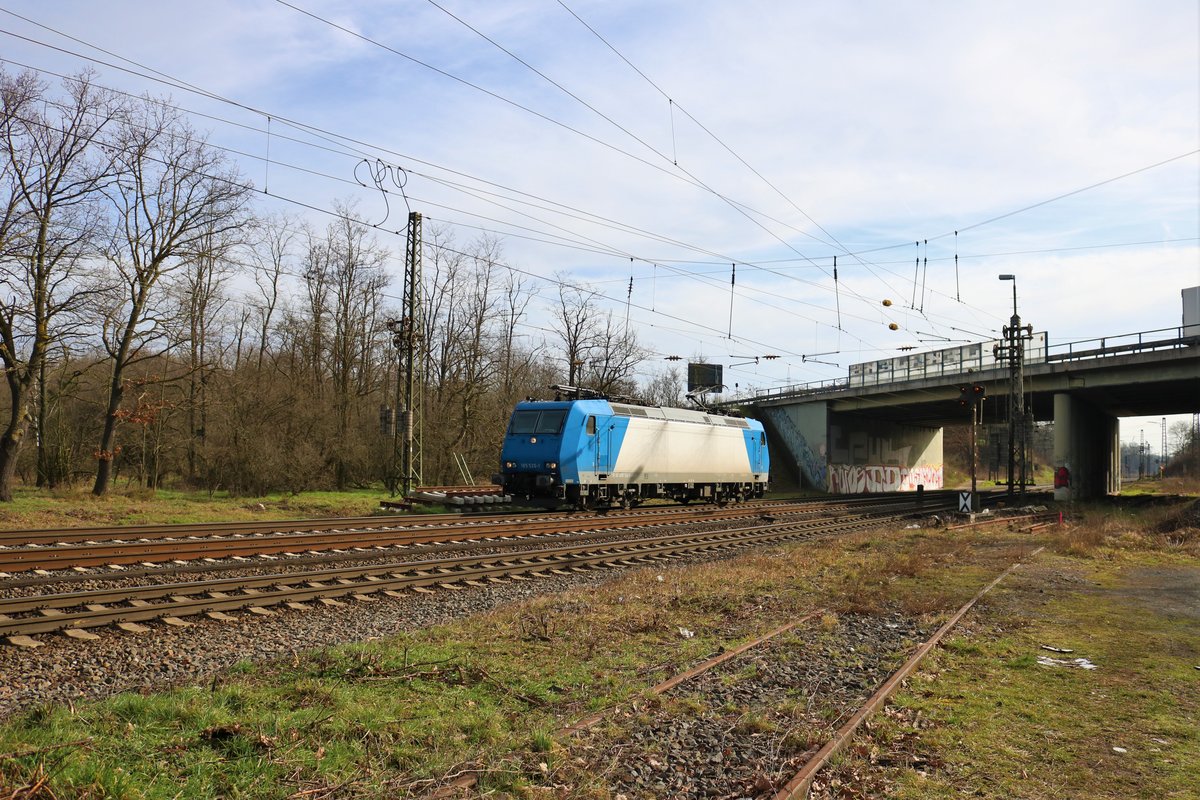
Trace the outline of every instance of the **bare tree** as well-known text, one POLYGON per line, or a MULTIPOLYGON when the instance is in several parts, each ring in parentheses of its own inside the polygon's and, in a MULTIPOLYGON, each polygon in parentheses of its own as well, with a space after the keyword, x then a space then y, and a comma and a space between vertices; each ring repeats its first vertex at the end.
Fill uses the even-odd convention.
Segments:
POLYGON ((601 314, 592 303, 598 293, 588 287, 570 282, 559 275, 558 303, 551 309, 556 322, 555 331, 560 340, 568 367, 568 384, 573 386, 585 381, 591 389, 607 393, 619 392, 632 393, 635 387, 632 377, 635 369, 646 358, 646 352, 637 342, 636 334, 614 319, 611 313, 601 314))
POLYGON ((187 354, 186 412, 188 425, 186 453, 186 478, 193 482, 197 475, 197 462, 207 437, 208 385, 216 368, 214 348, 219 337, 214 329, 227 301, 222 288, 235 268, 224 256, 236 245, 231 237, 212 236, 203 241, 201 251, 185 262, 174 288, 179 291, 182 316, 186 326, 182 331, 187 354))
POLYGON ((499 365, 494 344, 496 327, 495 322, 498 300, 495 288, 496 274, 501 253, 499 240, 485 235, 473 243, 469 250, 470 267, 467 273, 467 284, 458 295, 459 316, 463 323, 456 349, 457 361, 455 387, 455 432, 442 454, 472 449, 478 440, 483 399, 496 388, 499 365))
POLYGON ((511 270, 507 274, 502 287, 501 308, 502 328, 501 332, 502 354, 502 394, 506 404, 520 380, 520 376, 527 371, 530 359, 536 356, 536 351, 532 348, 517 348, 517 327, 525 317, 528 307, 534 296, 525 277, 511 270))
POLYGON ((598 331, 597 313, 591 302, 596 292, 586 287, 572 282, 559 273, 556 277, 558 284, 557 304, 551 309, 555 322, 555 332, 560 340, 567 367, 567 384, 573 386, 578 385, 587 356, 594 344, 598 331))
POLYGON ((375 388, 376 372, 373 358, 382 343, 384 327, 380 306, 381 295, 389 280, 383 268, 390 254, 379 245, 368 226, 356 221, 353 205, 334 203, 338 217, 329 227, 327 233, 330 272, 328 276, 333 299, 329 361, 339 446, 335 460, 335 478, 338 489, 345 489, 350 479, 348 464, 351 449, 360 444, 360 437, 352 435, 357 400, 375 388))
MULTIPOLYGON (((294 336, 293 341, 299 345, 301 358, 306 369, 306 377, 318 398, 323 396, 326 379, 325 364, 325 353, 328 335, 326 328, 330 315, 331 296, 335 267, 331 241, 306 225, 304 231, 306 242, 302 260, 304 289, 304 311, 309 328, 303 335, 294 336)), ((293 324, 302 321, 293 317, 293 324)))
POLYGON ((87 258, 93 253, 98 226, 97 193, 113 173, 113 155, 97 145, 99 137, 118 120, 122 108, 110 93, 95 89, 87 72, 65 81, 63 98, 49 98, 46 85, 29 72, 13 77, 0 71, 0 135, 4 142, 2 210, 0 214, 0 285, 8 301, 0 306, 0 353, 9 394, 8 416, 0 442, 0 500, 10 502, 17 458, 31 417, 31 405, 40 397, 39 420, 45 421, 45 393, 35 396, 34 386, 44 380, 47 353, 72 330, 68 321, 96 286, 82 277, 87 258))
POLYGON ((125 369, 145 356, 147 345, 161 339, 165 328, 152 307, 161 279, 203 253, 207 242, 237 229, 252 191, 225 159, 191 128, 176 108, 150 98, 144 98, 134 118, 122 126, 110 145, 120 166, 118 177, 105 189, 114 213, 114 233, 104 253, 120 288, 103 321, 103 342, 111 360, 112 369, 104 421, 97 454, 98 464, 93 494, 103 495, 109 487, 116 450, 116 429, 124 391, 125 369))
POLYGON ((646 357, 646 351, 638 344, 635 332, 613 318, 612 313, 607 313, 597 323, 591 345, 585 353, 584 380, 590 388, 609 394, 635 394, 637 384, 633 378, 635 370, 646 357))
POLYGON ((257 351, 257 365, 261 370, 268 347, 273 317, 281 301, 281 283, 287 264, 291 257, 297 233, 295 224, 286 217, 277 215, 268 217, 257 226, 258 238, 251 250, 251 259, 255 267, 255 282, 262 300, 257 309, 259 337, 257 351))
POLYGON ((434 403, 441 401, 451 381, 457 362, 457 350, 463 327, 460 304, 455 300, 466 283, 467 255, 457 250, 452 235, 444 228, 432 225, 425 237, 424 274, 425 330, 421 333, 428 357, 427 377, 434 394, 434 403))
POLYGON ((642 391, 642 398, 653 405, 672 407, 679 407, 684 405, 684 395, 685 383, 682 376, 677 368, 671 367, 665 371, 655 374, 650 380, 642 391))

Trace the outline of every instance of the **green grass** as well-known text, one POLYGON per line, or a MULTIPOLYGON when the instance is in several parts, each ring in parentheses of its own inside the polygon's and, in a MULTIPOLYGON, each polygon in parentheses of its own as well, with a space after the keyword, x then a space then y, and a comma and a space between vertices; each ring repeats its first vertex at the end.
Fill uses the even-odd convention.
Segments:
POLYGON ((1188 798, 1200 796, 1200 672, 1200 621, 1151 602, 1131 588, 1130 575, 1136 570, 1188 570, 1194 577, 1200 570, 1196 537, 1170 540, 1160 532, 1168 512, 1152 510, 1142 515, 1091 512, 1086 521, 1086 536, 1067 531, 1050 537, 1057 554, 1047 553, 1000 585, 930 657, 836 767, 832 778, 865 794, 903 798, 1012 797, 1052 800, 1105 797, 1188 798), (1088 658, 1098 670, 1039 665, 1038 655, 1062 659, 1088 658), (1044 644, 1075 651, 1063 655, 1042 649, 1044 644))
POLYGON ((487 765, 485 781, 492 790, 508 792, 544 778, 539 766, 556 747, 549 732, 589 711, 636 695, 664 674, 672 674, 729 643, 729 630, 742 637, 758 634, 770 620, 749 615, 732 587, 710 583, 712 575, 701 570, 672 572, 660 582, 657 573, 643 573, 594 593, 589 601, 555 596, 390 640, 324 650, 267 666, 239 665, 212 683, 146 696, 128 694, 73 709, 60 707, 24 713, 0 726, 0 753, 36 752, 4 762, 0 769, 10 785, 30 784, 43 769, 52 775, 53 797, 155 797, 195 796, 282 797, 314 787, 350 786, 395 797, 470 765, 487 765), (698 632, 692 640, 678 635, 679 625, 698 632), (50 756, 46 748, 78 741, 50 756), (730 626, 729 614, 742 618, 730 626))
MULTIPOLYGON (((1037 543, 1029 535, 984 529, 977 531, 881 531, 842 541, 762 548, 723 562, 687 567, 651 567, 576 594, 538 598, 451 623, 382 640, 316 651, 267 664, 241 663, 204 684, 75 705, 30 709, 0 724, 0 798, 98 798, 347 796, 420 797, 446 776, 478 769, 482 792, 494 797, 553 797, 561 786, 573 797, 606 797, 603 775, 579 772, 571 749, 579 744, 554 732, 591 711, 618 706, 638 717, 694 713, 704 698, 662 701, 644 696, 646 688, 706 658, 810 612, 829 609, 809 625, 829 633, 842 613, 906 612, 925 616, 931 626, 1037 543)), ((1200 772, 1196 638, 1187 627, 1128 604, 1120 591, 1127 570, 1155 565, 1200 565, 1191 545, 1170 546, 1160 519, 1133 537, 1123 517, 1102 531, 1099 541, 1054 530, 1044 538, 1055 547, 980 605, 874 725, 865 755, 844 758, 838 769, 864 786, 884 787, 906 797, 1086 797, 1101 778, 1125 796, 1196 796, 1200 772), (1102 667, 1093 672, 1040 667, 1035 660, 1042 642, 1075 649, 1102 667), (919 755, 925 778, 908 769, 893 775, 869 758, 870 748, 902 761, 919 755), (1119 759, 1112 745, 1130 750, 1119 759)), ((738 723, 753 732, 769 726, 764 719, 748 715, 738 723)), ((587 744, 603 747, 606 725, 587 744)))
POLYGON ((85 487, 52 492, 21 488, 15 492, 13 502, 0 505, 0 529, 11 529, 209 522, 343 516, 360 516, 380 513, 379 501, 389 499, 386 490, 367 489, 342 492, 307 492, 301 495, 275 494, 254 498, 168 490, 117 490, 96 498, 85 487))
POLYGON ((1196 632, 1139 613, 1134 620, 1127 604, 1081 595, 1057 600, 1040 611, 1046 617, 1017 628, 997 622, 966 647, 951 645, 938 654, 923 671, 937 679, 896 699, 896 706, 921 715, 933 726, 922 738, 922 746, 937 752, 947 765, 944 771, 928 778, 902 778, 897 797, 956 797, 968 794, 997 797, 1200 797, 1200 706, 1195 679, 1188 672, 1197 655, 1194 638, 1189 659, 1170 655, 1171 645, 1196 632), (1097 663, 1098 670, 1040 666, 1035 660, 1038 653, 1071 658, 1038 650, 1044 641, 1073 650, 1097 663))

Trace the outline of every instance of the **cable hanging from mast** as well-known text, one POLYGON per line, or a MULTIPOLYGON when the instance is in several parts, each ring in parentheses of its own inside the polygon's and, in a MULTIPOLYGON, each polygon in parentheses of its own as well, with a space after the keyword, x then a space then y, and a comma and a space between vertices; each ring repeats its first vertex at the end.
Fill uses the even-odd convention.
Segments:
POLYGON ((961 303, 961 298, 959 280, 959 266, 958 243, 958 232, 957 229, 954 233, 954 243, 955 249, 954 260, 956 284, 956 301, 961 303))
POLYGON ((736 263, 731 263, 731 279, 730 300, 729 323, 729 329, 727 338, 732 339, 732 324, 735 286, 736 280, 736 263))
POLYGON ((924 240, 925 250, 923 261, 921 277, 921 303, 918 311, 923 314, 924 301, 926 293, 925 289, 927 272, 928 258, 928 240, 924 240))
POLYGON ((837 255, 833 256, 833 276, 835 292, 835 299, 837 318, 837 328, 840 332, 842 328, 840 310, 840 293, 838 280, 837 259, 837 255))

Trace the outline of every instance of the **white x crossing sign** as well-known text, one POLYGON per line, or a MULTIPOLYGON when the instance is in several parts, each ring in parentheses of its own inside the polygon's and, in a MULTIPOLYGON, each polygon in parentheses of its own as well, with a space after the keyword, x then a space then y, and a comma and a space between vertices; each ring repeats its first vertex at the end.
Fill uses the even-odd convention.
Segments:
POLYGON ((970 513, 972 510, 972 492, 959 492, 958 496, 959 498, 958 507, 959 513, 970 513))

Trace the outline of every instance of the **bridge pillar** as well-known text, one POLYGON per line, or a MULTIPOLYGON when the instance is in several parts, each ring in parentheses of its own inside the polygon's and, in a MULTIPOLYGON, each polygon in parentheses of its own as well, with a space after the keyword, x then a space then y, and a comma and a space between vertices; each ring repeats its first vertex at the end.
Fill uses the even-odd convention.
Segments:
POLYGON ((1120 470, 1119 419, 1067 393, 1055 393, 1054 398, 1054 465, 1056 470, 1065 466, 1071 474, 1070 488, 1055 490, 1055 500, 1082 499, 1094 499, 1120 490, 1120 470))
POLYGON ((941 427, 926 427, 842 413, 829 412, 829 455, 828 480, 830 493, 847 494, 899 491, 916 491, 920 486, 927 490, 942 489, 944 484, 943 459, 943 433, 941 427))
MULTIPOLYGON (((768 435, 773 448, 781 447, 790 457, 802 484, 825 491, 829 491, 827 451, 828 419, 828 408, 826 403, 810 403, 797 406, 765 406, 757 410, 760 418, 768 428, 768 435)), ((772 452, 772 465, 783 461, 783 452, 775 448, 772 452)))

